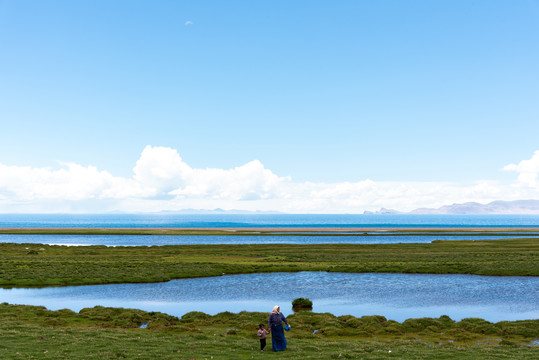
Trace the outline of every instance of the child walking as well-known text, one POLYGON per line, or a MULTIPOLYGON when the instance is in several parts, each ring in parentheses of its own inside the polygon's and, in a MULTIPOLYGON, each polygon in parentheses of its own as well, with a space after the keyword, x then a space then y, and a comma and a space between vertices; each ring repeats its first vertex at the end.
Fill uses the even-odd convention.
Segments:
POLYGON ((260 339, 260 346, 261 352, 263 352, 266 345, 266 336, 270 333, 264 328, 264 324, 260 323, 262 324, 259 324, 259 329, 257 333, 257 334, 260 339))

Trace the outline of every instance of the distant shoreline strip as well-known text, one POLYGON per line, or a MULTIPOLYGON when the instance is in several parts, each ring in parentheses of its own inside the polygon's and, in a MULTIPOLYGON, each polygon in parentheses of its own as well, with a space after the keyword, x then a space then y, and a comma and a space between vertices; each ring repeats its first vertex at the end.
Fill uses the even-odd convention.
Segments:
POLYGON ((310 226, 302 227, 4 227, 0 228, 0 234, 96 234, 133 235, 137 234, 146 235, 150 234, 163 235, 218 235, 235 234, 256 235, 256 233, 277 235, 282 234, 296 234, 309 233, 315 235, 319 233, 330 233, 334 235, 363 232, 367 234, 378 233, 420 233, 416 235, 435 233, 500 233, 504 232, 523 233, 539 231, 539 226, 522 226, 498 227, 494 226, 482 227, 475 226, 449 227, 445 226, 435 227, 387 227, 383 226, 353 227, 314 227, 310 226))

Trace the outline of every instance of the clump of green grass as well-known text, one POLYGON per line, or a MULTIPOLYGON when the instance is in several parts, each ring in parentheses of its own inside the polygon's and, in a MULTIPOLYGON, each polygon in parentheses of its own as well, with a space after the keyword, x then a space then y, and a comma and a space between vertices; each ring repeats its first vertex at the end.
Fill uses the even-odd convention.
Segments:
POLYGON ((205 313, 196 311, 192 311, 183 315, 181 319, 183 323, 189 323, 199 321, 204 321, 210 318, 211 318, 211 316, 205 313))
POLYGON ((482 319, 478 318, 466 318, 457 323, 457 328, 462 329, 466 331, 471 333, 482 334, 501 335, 502 331, 500 327, 494 324, 482 319))
POLYGON ((430 318, 409 319, 404 321, 402 325, 405 331, 411 331, 409 332, 427 330, 435 332, 439 331, 443 331, 450 328, 454 326, 455 322, 447 316, 443 316, 438 319, 430 318))
POLYGON ((306 310, 314 308, 313 307, 313 305, 312 301, 307 298, 297 298, 292 301, 292 307, 294 311, 302 310, 306 310))

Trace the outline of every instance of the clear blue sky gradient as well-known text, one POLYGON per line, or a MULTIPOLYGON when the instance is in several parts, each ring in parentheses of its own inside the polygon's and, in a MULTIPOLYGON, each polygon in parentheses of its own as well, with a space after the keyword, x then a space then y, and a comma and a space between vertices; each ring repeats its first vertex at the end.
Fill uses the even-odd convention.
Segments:
POLYGON ((539 0, 360 1, 23 1, 0 1, 0 164, 24 166, 57 166, 56 160, 96 166, 118 176, 129 176, 145 145, 174 147, 192 168, 230 168, 257 159, 279 176, 291 176, 293 180, 322 182, 371 180, 469 182, 479 179, 509 179, 515 176, 499 170, 505 165, 528 159, 539 146, 539 0))

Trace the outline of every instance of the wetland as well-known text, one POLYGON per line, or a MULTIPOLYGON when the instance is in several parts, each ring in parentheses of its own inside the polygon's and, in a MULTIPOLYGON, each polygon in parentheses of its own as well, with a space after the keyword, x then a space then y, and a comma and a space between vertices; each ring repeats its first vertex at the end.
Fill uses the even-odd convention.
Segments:
MULTIPOLYGON (((402 239, 424 236, 423 243, 324 243, 324 239, 381 239, 380 232, 351 229, 345 234, 306 229, 301 233, 282 229, 278 234, 272 228, 262 235, 251 229, 240 235, 243 241, 254 242, 266 238, 270 243, 141 246, 130 243, 89 245, 71 241, 70 236, 128 235, 158 237, 157 232, 179 230, 149 229, 4 230, 2 236, 46 236, 52 239, 48 244, 26 241, 0 243, 1 312, 4 321, 0 326, 3 341, 0 354, 4 358, 34 358, 44 354, 59 359, 99 357, 103 359, 132 358, 258 358, 255 325, 267 319, 268 312, 253 304, 271 307, 279 301, 294 329, 288 335, 290 345, 286 356, 307 358, 422 358, 473 359, 483 356, 526 359, 537 356, 539 332, 536 301, 539 252, 537 229, 511 229, 495 230, 390 230, 387 235, 402 239), (311 297, 314 303, 313 312, 291 313, 290 301, 297 296, 311 297), (271 243, 274 236, 293 239, 316 238, 313 244, 271 243), (290 284, 281 291, 265 291, 264 287, 278 289, 281 284, 290 284), (67 236, 64 245, 52 244, 63 236, 67 236), (33 306, 20 295, 36 299, 33 306), (95 295, 88 289, 100 289, 95 295)), ((211 235, 231 239, 239 234, 226 230, 211 229, 211 235)), ((186 235, 198 237, 209 232, 198 229, 164 236, 186 235)))

